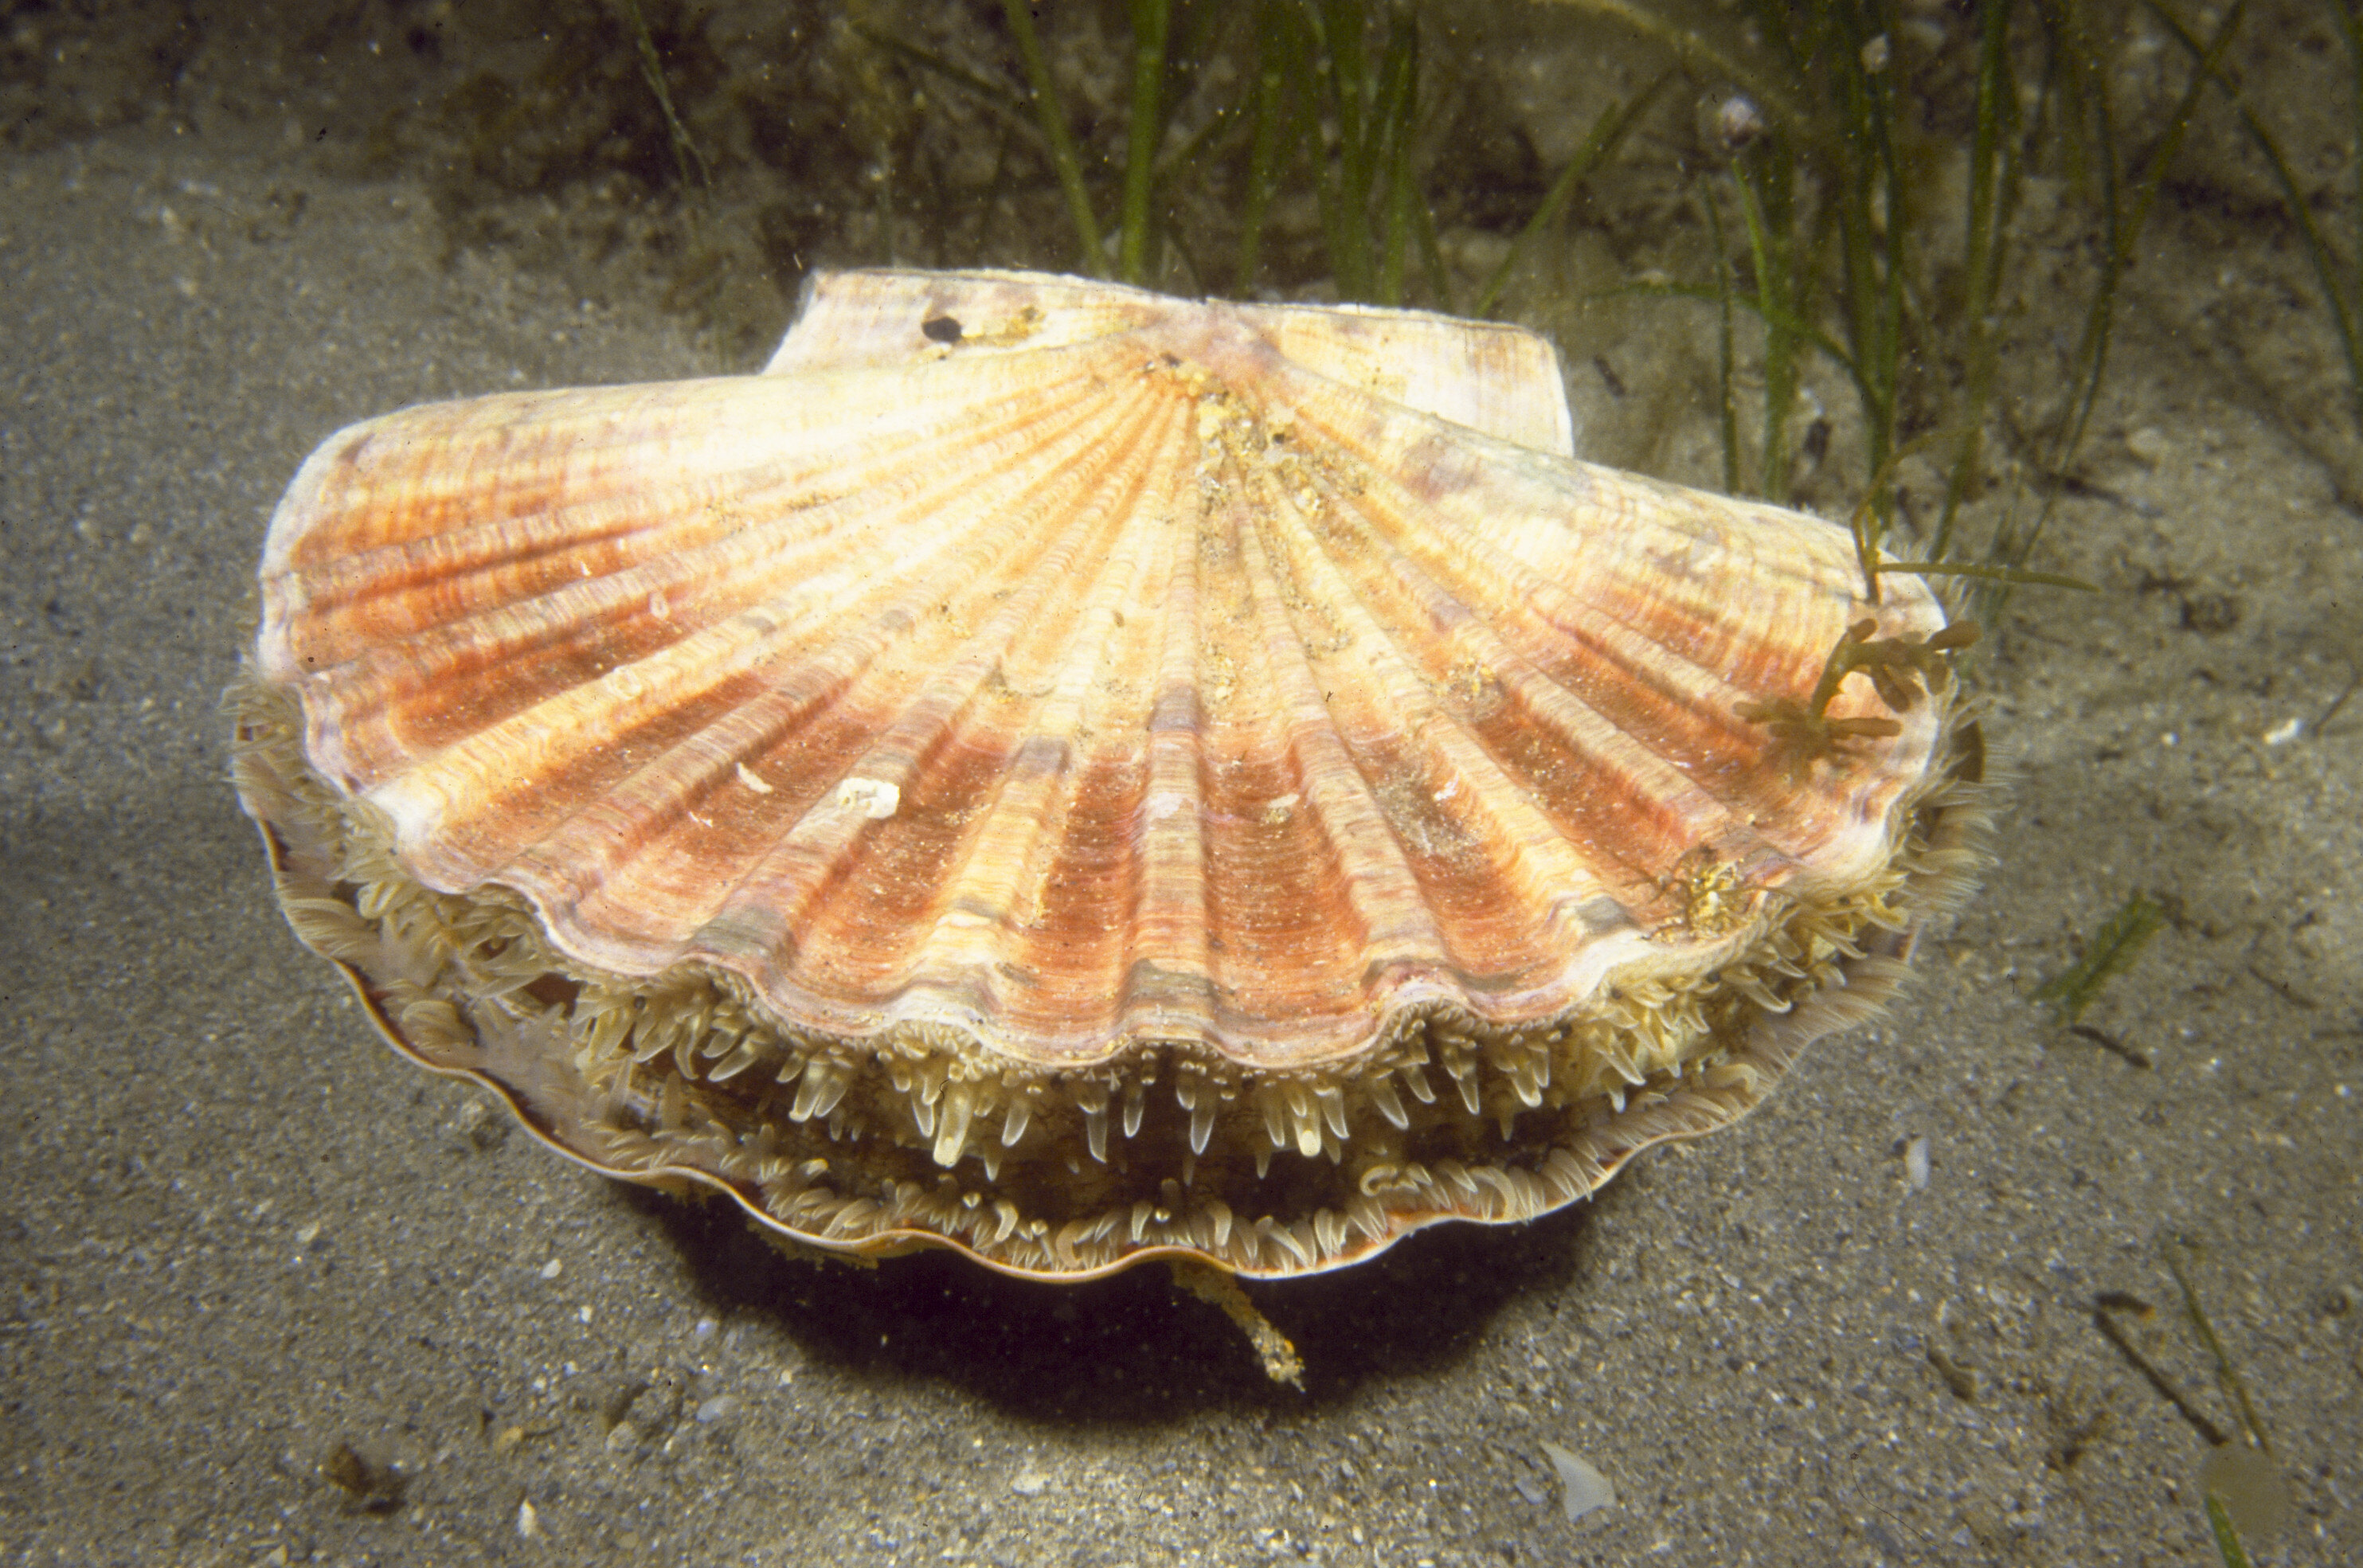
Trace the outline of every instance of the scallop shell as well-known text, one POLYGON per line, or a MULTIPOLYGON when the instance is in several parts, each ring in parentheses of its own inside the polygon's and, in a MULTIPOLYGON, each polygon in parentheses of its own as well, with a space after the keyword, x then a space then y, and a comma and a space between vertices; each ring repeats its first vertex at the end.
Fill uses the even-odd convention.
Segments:
POLYGON ((823 276, 763 375, 483 398, 409 409, 339 431, 305 464, 273 518, 261 564, 262 624, 233 701, 239 792, 262 828, 292 924, 345 971, 399 1050, 490 1086, 561 1151, 625 1178, 725 1191, 795 1242, 865 1253, 948 1243, 1004 1271, 1072 1280, 1162 1255, 1269 1276, 1348 1264, 1434 1220, 1521 1221, 1592 1192, 1638 1148, 1725 1124, 1758 1102, 1807 1041, 1869 1010, 1973 860, 1975 738, 1940 668, 1944 611, 1915 579, 1866 603, 1849 536, 1818 520, 1579 463, 1553 350, 1525 331, 1410 313, 1186 302, 1108 285, 1016 273, 823 276), (1840 646, 1888 648, 1900 660, 1841 680, 1818 729, 1811 694, 1840 646))

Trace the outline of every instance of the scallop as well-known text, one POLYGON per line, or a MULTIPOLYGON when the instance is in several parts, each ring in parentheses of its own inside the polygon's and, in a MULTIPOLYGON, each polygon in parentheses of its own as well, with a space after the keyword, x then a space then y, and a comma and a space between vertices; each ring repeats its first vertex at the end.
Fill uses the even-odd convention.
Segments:
POLYGON ((1945 659, 1967 636, 1919 580, 1890 575, 1868 600, 1849 535, 1825 522, 1579 462, 1553 349, 1524 330, 1401 311, 1196 302, 1047 275, 877 271, 819 276, 773 362, 756 376, 485 397, 406 409, 334 434, 295 476, 263 548, 261 627, 234 690, 236 776, 296 933, 342 969, 398 1051, 493 1088, 541 1139, 620 1178, 727 1194, 785 1240, 856 1254, 944 1244, 1012 1274, 1078 1280, 1158 1257, 1268 1277, 1349 1264, 1437 1220, 1522 1221, 1592 1193, 1639 1149, 1724 1125, 1757 1104, 1813 1038, 1868 1015, 1895 981, 1922 923, 1958 900, 1978 856, 1980 745, 1945 659))

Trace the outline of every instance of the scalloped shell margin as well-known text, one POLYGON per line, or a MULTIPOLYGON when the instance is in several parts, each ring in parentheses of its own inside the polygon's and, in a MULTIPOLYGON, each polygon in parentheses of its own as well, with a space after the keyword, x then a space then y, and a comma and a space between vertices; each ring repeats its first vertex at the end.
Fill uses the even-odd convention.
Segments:
MULTIPOLYGON (((297 934, 342 968, 391 1042, 423 1066, 491 1087, 553 1148, 626 1180, 727 1192, 782 1237, 857 1255, 946 1244, 1012 1275, 1078 1280, 1161 1256, 1268 1277, 1339 1267, 1439 1220, 1517 1222, 1588 1195, 1640 1149, 1744 1115, 1811 1039, 1867 1015, 1894 985, 1918 929, 1960 899, 1980 855, 1982 745, 1947 682, 1857 762, 1801 785, 1732 703, 1808 690, 1830 639, 1853 619, 1850 543, 1828 524, 1577 464, 1553 351, 1529 333, 1403 312, 1215 305, 1029 274, 826 275, 762 377, 506 397, 408 411, 338 433, 306 463, 272 521, 256 654, 232 691, 236 777, 297 934), (825 823, 832 886, 884 889, 861 846, 933 825, 958 852, 959 889, 904 886, 951 955, 829 993, 829 948, 756 907, 684 923, 594 900, 610 838, 698 844, 696 801, 719 786, 746 823, 825 823), (1048 886, 1039 845, 1055 827, 1148 844, 1149 934, 1187 959, 1106 971, 1133 999, 1081 1024, 1022 1004, 1064 951, 1011 889, 1048 886), (561 800, 534 797, 630 749, 697 639, 730 657, 873 725, 821 762, 722 720, 561 800), (1318 985, 1287 983, 1297 931, 1259 956, 1254 919, 1217 930, 1187 906, 1214 878, 1206 835, 1307 820, 1340 870, 1311 918, 1339 925, 1318 985), (1094 748, 1139 799, 1095 823, 1055 797, 1094 748), (924 759, 963 746, 1004 768, 969 799, 930 795, 924 759), (937 627, 959 668, 897 674, 877 638, 937 627), (1104 457, 1132 502, 1059 486, 1104 457), (865 505, 903 528, 938 525, 933 554, 866 522, 865 505), (1605 847, 1568 824, 1614 821, 1647 841, 1605 847), (1070 582, 1114 584, 1071 600, 1077 655, 1052 604, 1070 582), (867 637, 869 652, 819 686, 812 673, 867 637), (782 677, 782 637, 824 628, 782 677), (741 473, 791 502, 734 499, 741 473), (1069 534, 1098 540, 1081 575, 1069 534)), ((1942 624, 1934 596, 1909 582, 1873 618, 1891 635, 1942 624)), ((1289 902, 1290 859, 1264 843, 1247 862, 1269 909, 1289 902)), ((1879 703, 1855 689, 1831 712, 1875 717, 1879 703)))

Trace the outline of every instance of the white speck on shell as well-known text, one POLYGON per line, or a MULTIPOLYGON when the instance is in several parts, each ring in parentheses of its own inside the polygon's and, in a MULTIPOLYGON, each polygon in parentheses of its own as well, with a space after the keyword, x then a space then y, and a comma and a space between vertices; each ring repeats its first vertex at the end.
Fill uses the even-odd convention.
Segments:
POLYGON ((858 808, 870 821, 885 821, 894 816, 900 805, 900 787, 889 781, 860 778, 844 779, 838 787, 834 798, 836 806, 858 808))

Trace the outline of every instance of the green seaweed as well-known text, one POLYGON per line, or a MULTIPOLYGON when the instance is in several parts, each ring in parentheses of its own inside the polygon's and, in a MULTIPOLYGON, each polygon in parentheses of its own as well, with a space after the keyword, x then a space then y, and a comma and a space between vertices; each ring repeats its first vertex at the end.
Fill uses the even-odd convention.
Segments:
MULTIPOLYGON (((2244 96, 2221 71, 2219 60, 2158 0, 2142 0, 2146 7, 2230 99, 2245 133, 2266 160, 2291 216, 2299 226, 2318 286, 2339 339, 2348 370, 2349 389, 2358 424, 2363 424, 2363 204, 2357 204, 2358 231, 2351 257, 2340 257, 2302 189, 2280 143, 2244 96)), ((2347 54, 2349 103, 2358 135, 2363 135, 2363 23, 2350 6, 2334 3, 2326 6, 2347 54)))
POLYGON ((661 58, 637 0, 622 0, 635 37, 642 74, 658 104, 662 116, 682 182, 686 188, 694 181, 699 188, 711 191, 711 169, 677 114, 666 81, 661 58))
POLYGON ((1296 141, 1298 107, 1292 86, 1304 72, 1298 58, 1302 45, 1284 0, 1261 0, 1256 17, 1257 53, 1252 100, 1250 153, 1237 258, 1232 286, 1237 293, 1251 291, 1260 263, 1262 237, 1271 204, 1281 188, 1281 170, 1296 141))
MULTIPOLYGON (((1739 39, 1727 45, 1662 14, 1626 0, 1556 0, 1557 4, 1604 19, 1664 47, 1688 73, 1703 81, 1725 81, 1734 83, 1783 124, 1798 128, 1812 126, 1813 118, 1804 108, 1804 84, 1789 76, 1774 76, 1757 70, 1750 61, 1756 52, 1739 39)), ((1785 39, 1789 29, 1782 26, 1778 34, 1785 39)), ((1788 61, 1793 69, 1795 58, 1792 50, 1788 61)))
POLYGON ((1895 150, 1892 44, 1884 10, 1875 3, 1831 6, 1829 60, 1839 108, 1838 218, 1841 244, 1841 306, 1865 424, 1867 463, 1874 477, 1856 517, 1855 532, 1869 595, 1875 602, 1880 544, 1892 518, 1892 495, 1877 476, 1887 471, 1897 425, 1906 248, 1912 229, 1895 150))
POLYGON ((2083 959, 2036 988, 2033 999, 2052 1007, 2065 1022, 2074 1023, 2111 981, 2130 968, 2162 924, 2165 911, 2159 904, 2139 892, 2127 899, 2087 944, 2083 959))
MULTIPOLYGON (((1983 0, 1979 11, 1976 103, 1959 319, 1932 312, 1927 278, 1939 259, 1925 253, 1910 197, 1897 112, 1913 65, 1896 55, 1886 0, 1755 0, 1748 11, 1764 46, 1752 51, 1626 0, 1563 0, 1667 49, 1673 61, 1642 90, 1611 103, 1533 207, 1474 297, 1478 315, 1496 310, 1514 272, 1681 72, 1734 83, 1761 124, 1731 147, 1707 205, 1715 271, 1702 283, 1623 285, 1601 292, 1652 293, 1712 302, 1718 314, 1718 420, 1726 483, 1786 502, 1794 484, 1795 411, 1811 357, 1842 371, 1860 405, 1867 475, 1854 525, 1869 599, 1882 571, 1906 569, 1958 576, 1988 591, 2058 580, 2026 567, 2044 519, 2021 528, 2011 507, 1981 560, 1955 558, 1956 516, 1975 483, 1996 372, 1995 304, 2009 263, 2008 216, 2025 155, 2009 25, 2015 0, 1983 0), (1964 368, 1947 428, 1958 432, 1942 517, 1923 559, 1892 560, 1885 547, 1896 521, 1893 466, 1927 427, 1906 405, 1907 371, 1934 349, 1952 354, 1964 368), (1734 316, 1754 320, 1753 358, 1762 398, 1750 452, 1739 458, 1734 316), (1744 280, 1722 241, 1726 230, 1743 237, 1744 280)), ((1252 292, 1265 262, 1271 215, 1284 193, 1310 194, 1337 297, 1393 304, 1408 300, 1416 264, 1435 302, 1449 306, 1453 291, 1423 184, 1422 116, 1427 94, 1419 7, 1402 0, 1129 1, 1131 92, 1125 121, 1121 215, 1113 247, 1103 243, 1090 167, 1054 85, 1031 8, 1004 0, 1027 90, 996 94, 996 112, 1028 109, 1088 271, 1155 282, 1164 240, 1191 255, 1182 233, 1159 236, 1164 182, 1231 179, 1238 228, 1229 287, 1252 292), (1170 110, 1175 30, 1184 11, 1198 23, 1195 46, 1245 49, 1234 97, 1203 123, 1186 158, 1155 160, 1170 110), (1191 171, 1226 151, 1244 168, 1226 176, 1191 171)), ((2115 286, 2188 107, 2129 202, 2117 199, 2117 154, 2089 158, 2104 176, 2109 257, 2087 327, 2074 408, 2048 470, 2074 447, 2102 375, 2115 286)), ((2058 125, 2095 126, 2094 146, 2112 148, 2104 83, 2070 56, 2084 36, 2073 0, 2029 0, 2069 105, 2058 125)), ((977 76, 901 44, 898 52, 974 93, 992 94, 977 76)))
POLYGON ((1764 418, 1757 491, 1776 502, 1789 499, 1790 458, 1785 437, 1798 387, 1797 348, 1813 335, 1803 327, 1792 230, 1796 174, 1793 151, 1776 138, 1766 138, 1756 150, 1735 160, 1730 173, 1739 200, 1757 289, 1755 307, 1765 327, 1761 370, 1764 386, 1764 418))
MULTIPOLYGON (((1938 28, 1905 17, 1892 0, 1752 0, 1717 11, 1657 0, 1557 0, 1663 53, 1592 116, 1574 155, 1536 178, 1523 212, 1480 220, 1508 240, 1481 275, 1458 287, 1476 315, 1492 315, 1588 192, 1615 200, 1672 172, 1709 253, 1687 279, 1613 281, 1584 297, 1656 295, 1712 308, 1715 429, 1725 486, 1789 502, 1820 450, 1798 412, 1824 367, 1842 378, 1858 411, 1843 483, 1868 600, 1894 570, 1959 579, 1966 614, 1991 625, 2015 586, 2085 586, 2032 567, 2108 380, 2113 340, 2147 226, 2208 95, 2227 95, 2303 238, 2363 415, 2363 229, 2345 245, 2315 209, 2266 116, 2243 98, 2224 62, 2245 28, 2247 0, 2233 0, 2202 37, 2175 17, 2176 0, 2140 0, 2181 46, 2190 72, 2157 109, 2133 116, 2115 105, 2102 48, 2114 22, 2093 0, 1980 0, 1938 28), (2004 401, 2002 346, 2033 244, 2014 224, 2033 174, 2059 175, 2098 241, 2060 398, 2039 424, 1995 423, 2004 401), (1939 504, 1924 516, 1907 511, 1900 462, 1941 438, 1939 504), (1728 104, 1747 132, 1699 137, 1669 105, 1728 104), (1966 522, 2005 438, 2016 447, 1995 503, 1973 540, 1966 522), (1937 213, 1936 170, 1966 167, 1956 210, 1937 213)), ((1003 0, 999 47, 976 55, 960 33, 857 9, 845 30, 871 51, 847 119, 868 134, 882 248, 920 237, 938 253, 991 261, 994 205, 1062 214, 1075 269, 1144 285, 1293 289, 1322 274, 1338 299, 1453 307, 1456 286, 1437 229, 1477 210, 1451 186, 1432 204, 1437 159, 1465 159, 1459 127, 1490 112, 1455 79, 1467 20, 1427 0, 1130 0, 1098 13, 1113 34, 1104 45, 1064 11, 1003 0), (992 155, 959 176, 928 129, 930 101, 992 155), (1105 100, 1082 118, 1059 87, 1078 39, 1105 100), (983 204, 972 219, 921 208, 947 198, 983 204), (928 94, 896 92, 895 75, 926 77, 928 94)), ((711 187, 718 173, 688 127, 717 122, 712 97, 693 104, 668 76, 641 0, 626 0, 616 67, 635 55, 683 186, 711 187)), ((2335 6, 2356 116, 2363 125, 2363 21, 2335 6)))
MULTIPOLYGON (((1408 4, 1375 5, 1370 0, 1261 0, 1251 8, 1213 6, 1193 12, 1201 24, 1186 50, 1176 49, 1174 0, 1129 0, 1131 88, 1125 118, 1124 171, 1115 240, 1115 275, 1135 285, 1158 282, 1164 241, 1189 254, 1183 237, 1161 233, 1160 189, 1201 163, 1218 135, 1244 124, 1248 164, 1232 287, 1242 293, 1254 288, 1271 207, 1304 150, 1339 297, 1399 305, 1406 298, 1408 262, 1416 252, 1440 303, 1451 293, 1420 178, 1417 140, 1421 59, 1417 12, 1408 4), (1183 57, 1213 50, 1229 15, 1249 16, 1254 57, 1243 101, 1219 107, 1177 156, 1158 160, 1173 101, 1167 89, 1183 57)), ((1031 13, 1020 0, 1004 0, 1004 10, 1027 84, 1025 98, 1066 205, 1084 270, 1106 277, 1109 257, 1087 170, 1031 13)), ((988 80, 913 45, 864 33, 864 37, 923 69, 993 101, 1007 97, 988 80)))
MULTIPOLYGON (((2081 97, 2090 108, 2094 151, 2102 182, 2101 207, 2104 237, 2101 272, 2072 361, 2070 399, 2045 455, 2043 495, 2032 523, 2021 529, 2016 498, 2006 507, 1989 545, 1988 559, 2012 567, 2023 567, 2045 534, 2069 470, 2103 384, 2119 292, 2166 176, 2191 128, 2199 101, 2245 18, 2247 0, 2235 0, 2216 27, 2136 182, 2121 194, 2120 150, 2099 53, 2084 35, 2073 7, 2059 0, 2037 3, 2058 34, 2055 50, 2081 85, 2081 97)), ((2011 584, 1991 584, 1975 600, 1978 613, 1988 619, 2000 615, 2011 584)))
POLYGON ((1100 229, 1083 178, 1082 163, 1070 132, 1068 118, 1033 23, 1030 7, 1022 0, 1004 0, 1004 10, 1025 67, 1031 101, 1076 233, 1082 267, 1093 277, 1105 277, 1106 266, 1100 229))
POLYGON ((1718 205, 1710 195, 1701 195, 1700 204, 1706 215, 1716 264, 1715 291, 1718 304, 1717 338, 1717 408, 1719 446, 1722 458, 1724 491, 1736 494, 1740 488, 1739 443, 1735 365, 1734 278, 1718 205))
POLYGON ((2271 1450, 2264 1427, 2247 1389, 2202 1305, 2183 1253, 2194 1251, 2194 1244, 2183 1237, 2161 1236, 2159 1242, 2160 1253, 2182 1296, 2187 1315, 2199 1340, 2209 1353, 2219 1383, 2236 1408, 2247 1441, 2269 1454, 2271 1450))
POLYGON ((2213 1538, 2225 1568, 2250 1568, 2250 1561, 2243 1548, 2225 1507, 2220 1498, 2211 1493, 2204 1496, 2204 1508, 2213 1538))
POLYGON ((2181 1296, 2188 1325, 2208 1355, 2219 1389, 2236 1413, 2237 1430, 2229 1433, 2211 1420, 2118 1323, 2120 1314, 2152 1320, 2157 1309, 2136 1296, 2113 1290, 2095 1298, 2093 1323, 2158 1394, 2183 1417, 2210 1452, 2200 1475, 2202 1507, 2212 1538, 2226 1568, 2245 1568, 2250 1561, 2243 1537, 2268 1540, 2280 1530, 2288 1505, 2286 1484, 2272 1462, 2272 1447, 2262 1420, 2232 1359, 2203 1305, 2189 1263, 2199 1250, 2190 1239, 2161 1230, 2158 1249, 2181 1296))
POLYGON ((1391 42, 1381 67, 1378 117, 1381 128, 1376 162, 1383 168, 1381 185, 1381 252, 1373 298, 1385 305, 1399 306, 1404 303, 1405 272, 1413 237, 1415 196, 1413 140, 1416 119, 1419 39, 1416 11, 1405 11, 1397 39, 1391 42))
MULTIPOLYGON (((2029 569, 2103 387, 2123 287, 2159 193, 2191 128, 2199 94, 2242 27, 2247 0, 2236 0, 2196 52, 2201 60, 2141 162, 2132 169, 2082 0, 1980 0, 1959 251, 1932 254, 1908 167, 1933 152, 1907 140, 1901 104, 1918 101, 1917 63, 1900 51, 1886 0, 1753 0, 1754 50, 1619 0, 1563 0, 1662 45, 1696 75, 1735 84, 1734 115, 1762 123, 1729 148, 1721 196, 1707 193, 1715 271, 1707 281, 1626 290, 1693 299, 1753 317, 1761 332, 1755 368, 1762 386, 1760 440, 1750 476, 1737 456, 1728 370, 1721 374, 1725 482, 1785 501, 1792 483, 1791 426, 1803 359, 1816 356, 1844 372, 1859 403, 1865 475, 1853 521, 1868 599, 1877 602, 1880 574, 1904 569, 1967 579, 1970 614, 1991 623, 2014 586, 2063 580, 2029 569), (1999 368, 2000 303, 2016 258, 2011 226, 2026 170, 2047 159, 2073 171, 2090 189, 2101 250, 2059 413, 2036 437, 2033 497, 2017 481, 1981 550, 1961 550, 1959 515, 1979 487, 1999 368), (1892 560, 1887 543, 1899 520, 1892 463, 1934 425, 1953 432, 1940 511, 1915 559, 1892 560), (1732 277, 1719 200, 1736 209, 1747 280, 1732 277)), ((2354 57, 2363 106, 2363 28, 2356 29, 2354 57)), ((2325 292, 2339 263, 2320 245, 2325 292)), ((2363 319, 2363 272, 2350 314, 2363 319)), ((2363 388, 2363 340, 2352 359, 2363 388)))
MULTIPOLYGON (((1712 284, 1659 286, 1659 293, 1714 302, 1723 335, 1735 307, 1753 315, 1761 330, 1762 410, 1753 489, 1775 502, 1790 500, 1794 475, 1789 428, 1801 389, 1803 355, 1816 352, 1846 373, 1860 406, 1870 481, 1855 522, 1868 598, 1876 602, 1883 542, 1895 516, 1891 480, 1901 432, 1910 278, 1917 264, 1896 136, 1896 62, 1888 12, 1874 0, 1759 0, 1753 8, 1765 58, 1779 62, 1779 87, 1760 74, 1744 77, 1729 63, 1735 51, 1713 47, 1705 52, 1744 92, 1725 99, 1722 118, 1728 156, 1725 173, 1745 241, 1750 285, 1743 291, 1733 281, 1716 196, 1705 194, 1716 267, 1712 284), (1827 294, 1837 320, 1836 336, 1817 326, 1817 300, 1827 294), (1836 277, 1825 279, 1826 241, 1836 230, 1836 277)), ((1744 483, 1727 357, 1724 362, 1720 414, 1727 486, 1744 483)), ((1637 29, 1690 57, 1696 39, 1669 26, 1637 29)), ((1585 6, 1631 23, 1624 8, 1585 6)))
POLYGON ((1297 11, 1309 31, 1309 46, 1290 51, 1298 98, 1318 105, 1334 132, 1334 142, 1316 158, 1314 177, 1327 253, 1340 299, 1402 304, 1405 268, 1420 207, 1414 164, 1420 45, 1416 8, 1403 3, 1374 6, 1364 0, 1313 0, 1297 11), (1373 28, 1372 11, 1383 11, 1382 26, 1373 28))
POLYGON ((2119 1322, 2120 1314, 2147 1321, 2156 1316, 2156 1309, 2144 1300, 2128 1293, 2111 1291, 2097 1297, 2092 1316, 2095 1327, 2144 1378, 2157 1394, 2175 1408, 2211 1449, 2227 1441, 2225 1433, 2188 1397, 2161 1367, 2141 1350, 2119 1322))
POLYGON ((1874 640, 1877 621, 1867 618, 1847 628, 1826 658, 1814 691, 1803 701, 1789 699, 1736 703, 1736 711, 1742 719, 1765 725, 1786 757, 1792 776, 1803 777, 1816 761, 1845 762, 1849 745, 1858 741, 1891 737, 1901 733, 1902 725, 1895 720, 1871 716, 1831 718, 1827 712, 1849 675, 1864 673, 1890 710, 1908 712, 1926 692, 1945 686, 1952 678, 1946 657, 1975 645, 1980 634, 1975 622, 1958 621, 1918 640, 1900 636, 1874 640))
POLYGON ((1137 285, 1148 281, 1154 159, 1164 127, 1161 102, 1171 20, 1171 0, 1130 0, 1134 61, 1132 95, 1126 141, 1126 161, 1119 244, 1119 274, 1123 282, 1137 285))
POLYGON ((1979 0, 1980 44, 1966 226, 1963 317, 1966 328, 1964 392, 1959 443, 1929 552, 1932 558, 1943 560, 1949 551, 1956 517, 1976 478, 1982 455, 1984 423, 1997 369, 1998 337, 1992 310, 2003 266, 2008 205, 2016 190, 2016 91, 2007 41, 2012 0, 1979 0))

